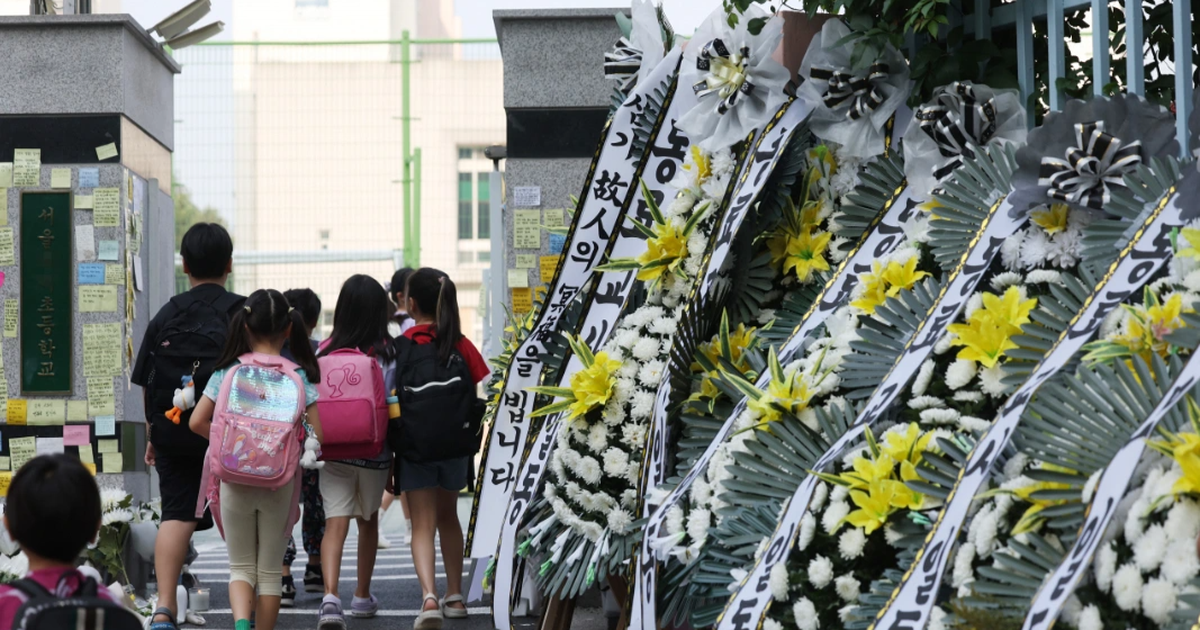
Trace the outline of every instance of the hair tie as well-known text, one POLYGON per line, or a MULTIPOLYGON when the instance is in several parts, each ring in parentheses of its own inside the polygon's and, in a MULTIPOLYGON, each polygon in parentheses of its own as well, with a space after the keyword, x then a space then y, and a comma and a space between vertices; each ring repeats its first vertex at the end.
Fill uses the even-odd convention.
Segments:
POLYGON ((248 314, 251 313, 251 307, 248 305, 244 305, 243 307, 245 312, 248 314))
POLYGON ((439 284, 444 284, 444 282, 447 278, 447 276, 440 276, 438 280, 439 284))

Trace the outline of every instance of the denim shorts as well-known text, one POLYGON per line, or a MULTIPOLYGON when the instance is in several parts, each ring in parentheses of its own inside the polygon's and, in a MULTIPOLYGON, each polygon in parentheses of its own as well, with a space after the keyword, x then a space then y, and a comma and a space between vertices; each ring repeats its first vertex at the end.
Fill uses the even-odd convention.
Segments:
POLYGON ((395 485, 396 493, 433 488, 440 488, 450 491, 458 492, 467 487, 470 456, 434 462, 418 463, 412 462, 398 456, 396 460, 398 481, 395 485))

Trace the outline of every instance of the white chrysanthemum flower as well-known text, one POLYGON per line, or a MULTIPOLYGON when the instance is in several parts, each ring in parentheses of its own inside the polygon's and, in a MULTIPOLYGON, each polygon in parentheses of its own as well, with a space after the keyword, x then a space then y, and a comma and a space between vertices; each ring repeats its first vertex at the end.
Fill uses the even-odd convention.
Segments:
POLYGON ((926 360, 921 366, 914 380, 911 391, 914 396, 919 397, 924 395, 931 381, 935 365, 932 360, 926 360))
POLYGON ((628 532, 631 527, 633 522, 633 518, 631 514, 623 509, 614 509, 608 513, 608 526, 615 534, 623 534, 628 532))
POLYGON ((1161 477, 1153 484, 1148 481, 1146 485, 1150 492, 1152 497, 1168 497, 1174 495, 1173 489, 1176 483, 1183 475, 1182 470, 1177 466, 1172 466, 1169 470, 1165 471, 1161 477))
POLYGON ((128 523, 133 521, 133 513, 128 509, 118 508, 107 512, 102 515, 101 526, 107 526, 118 523, 128 523))
POLYGON ((131 496, 123 490, 111 488, 102 489, 100 494, 101 502, 101 512, 108 512, 117 509, 119 505, 131 496))
POLYGON ((1015 478, 1022 474, 1029 462, 1029 457, 1023 453, 1018 453, 1005 462, 1003 469, 1004 476, 1007 478, 1015 478))
POLYGON ((823 482, 819 482, 816 487, 809 505, 809 512, 819 512, 824 505, 829 493, 829 484, 823 482))
POLYGON ((1188 290, 1194 292, 1200 292, 1200 269, 1198 269, 1190 272, 1185 275, 1182 281, 1183 286, 1188 290))
POLYGON ((667 533, 672 535, 685 533, 684 523, 685 521, 685 514, 682 508, 677 504, 669 509, 664 520, 664 524, 666 528, 667 533))
POLYGON ((1139 610, 1141 603, 1141 597, 1143 586, 1142 576, 1135 564, 1129 563, 1121 566, 1114 575, 1112 585, 1112 593, 1115 601, 1120 609, 1129 612, 1139 610))
POLYGON ((849 561, 862 557, 867 539, 864 531, 856 527, 851 527, 842 533, 839 538, 838 548, 842 559, 849 561))
POLYGON ((632 347, 632 356, 636 359, 644 362, 654 358, 658 355, 661 345, 658 340, 652 337, 643 337, 632 347))
POLYGON ((798 630, 818 630, 819 626, 819 619, 814 605, 808 598, 802 597, 793 605, 793 614, 798 630))
POLYGON ((774 601, 786 602, 788 598, 789 587, 787 566, 786 562, 778 562, 772 568, 769 574, 768 581, 768 585, 774 601))
POLYGON ((826 534, 833 535, 836 530, 841 524, 842 520, 850 513, 851 509, 848 503, 839 500, 831 502, 829 507, 822 516, 822 527, 826 534))
POLYGON ((838 485, 834 485, 831 490, 829 499, 831 502, 844 501, 849 497, 849 490, 846 486, 838 485))
POLYGON ((1039 269, 1030 271, 1026 276, 1024 281, 1028 284, 1047 284, 1062 285, 1063 283, 1061 272, 1055 270, 1039 269))
POLYGON ((838 595, 843 601, 852 602, 858 599, 861 587, 860 582, 848 573, 847 575, 839 576, 835 581, 835 589, 838 595))
POLYGON ((603 452, 604 468, 605 473, 612 477, 621 477, 626 474, 629 466, 629 455, 624 451, 615 447, 611 447, 603 452))
POLYGON ((945 380, 947 386, 953 390, 957 390, 969 384, 974 378, 977 372, 977 366, 974 361, 967 359, 956 359, 947 369, 945 380))
POLYGON ((630 409, 630 413, 634 419, 644 419, 649 417, 653 412, 655 400, 654 394, 649 391, 642 389, 635 392, 632 398, 630 409))
POLYGON ((906 238, 909 242, 918 243, 928 243, 930 238, 929 230, 930 228, 930 218, 928 214, 922 213, 915 213, 902 227, 906 238))
POLYGON ((939 424, 941 425, 957 423, 961 417, 958 411, 950 408, 932 409, 926 409, 920 412, 920 417, 921 421, 929 424, 939 424))
POLYGON ((1001 255, 1002 263, 1007 270, 1017 270, 1021 269, 1020 258, 1022 237, 1019 232, 1017 235, 1005 240, 1001 247, 1001 255))
POLYGON ((649 389, 657 389, 658 386, 664 374, 665 366, 663 362, 658 360, 653 360, 644 364, 638 373, 638 378, 641 385, 649 389))
POLYGON ((1196 539, 1200 534, 1200 504, 1190 498, 1180 497, 1170 510, 1164 525, 1170 540, 1185 539, 1196 539))
POLYGON ((1051 254, 1052 245, 1050 237, 1040 229, 1029 229, 1021 241, 1020 257, 1021 265, 1028 269, 1040 266, 1047 262, 1051 254))
POLYGON ((908 401, 909 408, 920 411, 932 407, 941 407, 945 405, 945 402, 940 398, 934 396, 924 395, 918 395, 908 401))
POLYGON ((613 340, 619 348, 629 349, 633 348, 640 338, 636 330, 627 330, 619 330, 613 335, 613 340))
POLYGON ((850 243, 850 239, 841 236, 832 238, 829 244, 827 251, 830 258, 833 263, 840 263, 845 260, 849 253, 848 247, 850 243))
POLYGON ((1183 539, 1171 539, 1160 569, 1160 573, 1162 577, 1179 586, 1184 586, 1200 573, 1200 561, 1197 557, 1196 550, 1196 536, 1183 539))
POLYGON ((1003 395, 1008 392, 1011 388, 1001 382, 1002 378, 1006 375, 999 362, 991 368, 985 368, 979 372, 981 388, 983 392, 993 397, 998 397, 1003 395))
POLYGON ((702 544, 707 542, 709 528, 711 527, 711 512, 707 509, 695 509, 687 516, 687 532, 688 536, 693 543, 698 543, 702 544))
POLYGON ((813 588, 822 589, 829 585, 833 578, 833 566, 831 561, 824 556, 819 555, 810 561, 807 569, 808 579, 813 588))
POLYGON ((816 525, 816 521, 811 513, 806 513, 801 522, 800 531, 797 546, 798 550, 803 551, 807 548, 813 539, 815 534, 816 525))
POLYGON ((934 346, 934 354, 939 356, 946 353, 948 351, 953 347, 952 343, 955 337, 951 334, 945 331, 938 339, 934 346))
POLYGON ((1134 502, 1129 511, 1124 524, 1124 535, 1125 539, 1128 543, 1133 544, 1142 537, 1145 530, 1145 522, 1144 518, 1150 505, 1144 494, 1134 502))
POLYGON ((763 630, 784 630, 784 629, 781 623, 771 618, 766 618, 763 622, 763 630))
POLYGON ((983 292, 974 292, 969 298, 964 310, 964 317, 969 320, 972 315, 981 308, 983 307, 983 292))
POLYGON ((638 363, 631 361, 626 361, 621 364, 616 373, 619 379, 627 379, 631 381, 636 377, 639 367, 640 367, 638 363))
POLYGON ((947 615, 942 608, 935 606, 931 611, 927 630, 946 630, 945 619, 947 615))
POLYGON ((589 485, 594 485, 600 482, 602 474, 602 470, 598 461, 590 456, 585 456, 580 458, 577 465, 573 467, 575 473, 589 485))
POLYGON ((1077 627, 1079 617, 1082 612, 1083 605, 1076 595, 1072 594, 1063 605, 1060 616, 1061 619, 1068 624, 1077 627))
POLYGON ((952 396, 952 400, 957 402, 976 403, 983 400, 984 396, 981 392, 970 390, 959 390, 952 396))
POLYGON ((1080 613, 1078 624, 1078 630, 1103 630, 1103 625, 1099 608, 1093 604, 1088 604, 1080 613))
POLYGON ((999 293, 1003 292, 1010 286, 1019 285, 1022 280, 1021 274, 1010 271, 1006 271, 1000 273, 993 277, 990 284, 993 290, 999 293))
POLYGON ((989 512, 985 515, 981 512, 976 518, 975 524, 976 532, 976 538, 975 543, 977 555, 981 557, 988 557, 992 552, 996 545, 996 538, 998 531, 1000 514, 993 512, 989 512))
POLYGON ((1147 582, 1142 593, 1141 602, 1143 614, 1156 623, 1162 625, 1167 623, 1177 604, 1177 598, 1174 586, 1168 581, 1155 578, 1147 582))
POLYGON ((599 453, 603 453, 608 446, 608 440, 609 436, 608 427, 602 423, 595 423, 590 428, 588 434, 588 447, 592 452, 599 453))
POLYGON ((961 544, 955 557, 951 581, 952 586, 958 588, 970 583, 974 580, 973 562, 975 558, 975 545, 968 543, 966 544, 961 544))
POLYGON ((904 538, 903 534, 891 526, 885 526, 884 530, 885 540, 890 546, 898 548, 900 540, 904 538))
POLYGON ((646 434, 646 426, 639 424, 627 424, 622 427, 622 442, 625 444, 635 448, 643 448, 646 434))

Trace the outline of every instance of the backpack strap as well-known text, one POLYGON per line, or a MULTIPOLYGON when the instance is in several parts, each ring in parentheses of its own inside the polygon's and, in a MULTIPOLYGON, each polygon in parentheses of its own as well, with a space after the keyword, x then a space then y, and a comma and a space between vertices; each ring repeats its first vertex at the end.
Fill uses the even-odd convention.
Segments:
POLYGON ((31 600, 41 598, 53 598, 54 596, 42 585, 31 578, 26 577, 9 583, 10 586, 16 589, 26 596, 27 600, 31 600))

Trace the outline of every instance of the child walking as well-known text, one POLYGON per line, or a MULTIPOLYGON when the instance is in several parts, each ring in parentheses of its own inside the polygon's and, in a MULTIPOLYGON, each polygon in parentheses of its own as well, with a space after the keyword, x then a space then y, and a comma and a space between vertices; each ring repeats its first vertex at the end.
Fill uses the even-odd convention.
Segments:
MULTIPOLYGON (((420 613, 414 623, 415 630, 435 630, 442 627, 443 618, 462 619, 468 615, 462 596, 462 571, 464 556, 463 534, 457 511, 458 493, 466 487, 470 457, 428 462, 415 462, 398 455, 396 465, 399 481, 395 490, 406 494, 413 523, 412 556, 424 597, 420 613), (439 602, 436 594, 434 532, 439 535, 447 585, 446 597, 439 602)), ((416 344, 436 344, 441 363, 461 361, 470 377, 472 388, 487 378, 491 371, 474 344, 462 335, 455 283, 443 272, 430 268, 421 268, 408 277, 406 290, 407 310, 416 323, 402 335, 416 344)))
MULTIPOLYGON (((259 290, 250 295, 230 323, 230 336, 214 372, 188 423, 194 432, 209 440, 199 511, 207 500, 227 545, 230 561, 229 597, 236 630, 249 630, 253 611, 259 630, 273 630, 278 617, 282 593, 281 566, 288 536, 299 516, 300 464, 305 418, 318 442, 323 435, 315 403, 320 373, 300 311, 293 310, 281 293, 273 290, 259 290), (297 362, 293 363, 280 355, 286 340, 297 362)), ((310 439, 304 447, 314 450, 319 446, 310 439)))
MULTIPOLYGON (((362 354, 373 357, 382 369, 375 372, 380 379, 375 394, 383 399, 372 401, 374 410, 384 410, 382 429, 369 444, 355 447, 358 452, 353 459, 327 460, 320 476, 320 486, 326 514, 326 523, 321 555, 325 586, 325 596, 318 612, 318 629, 323 630, 343 630, 346 626, 338 588, 343 550, 352 518, 357 522, 358 536, 356 586, 349 613, 356 618, 373 618, 378 610, 378 601, 370 592, 379 536, 379 511, 392 466, 391 452, 384 447, 386 438, 386 384, 391 382, 394 368, 393 349, 388 331, 390 309, 387 294, 379 282, 369 276, 359 274, 349 278, 343 285, 335 308, 332 333, 318 353, 322 364, 332 366, 348 356, 365 359, 362 354)), ((330 413, 327 417, 331 453, 342 446, 334 444, 334 437, 345 435, 351 426, 358 426, 365 418, 330 413)), ((361 375, 348 369, 330 369, 328 387, 338 386, 336 393, 342 393, 349 374, 361 375)), ((332 411, 337 402, 331 397, 323 402, 332 411)))

